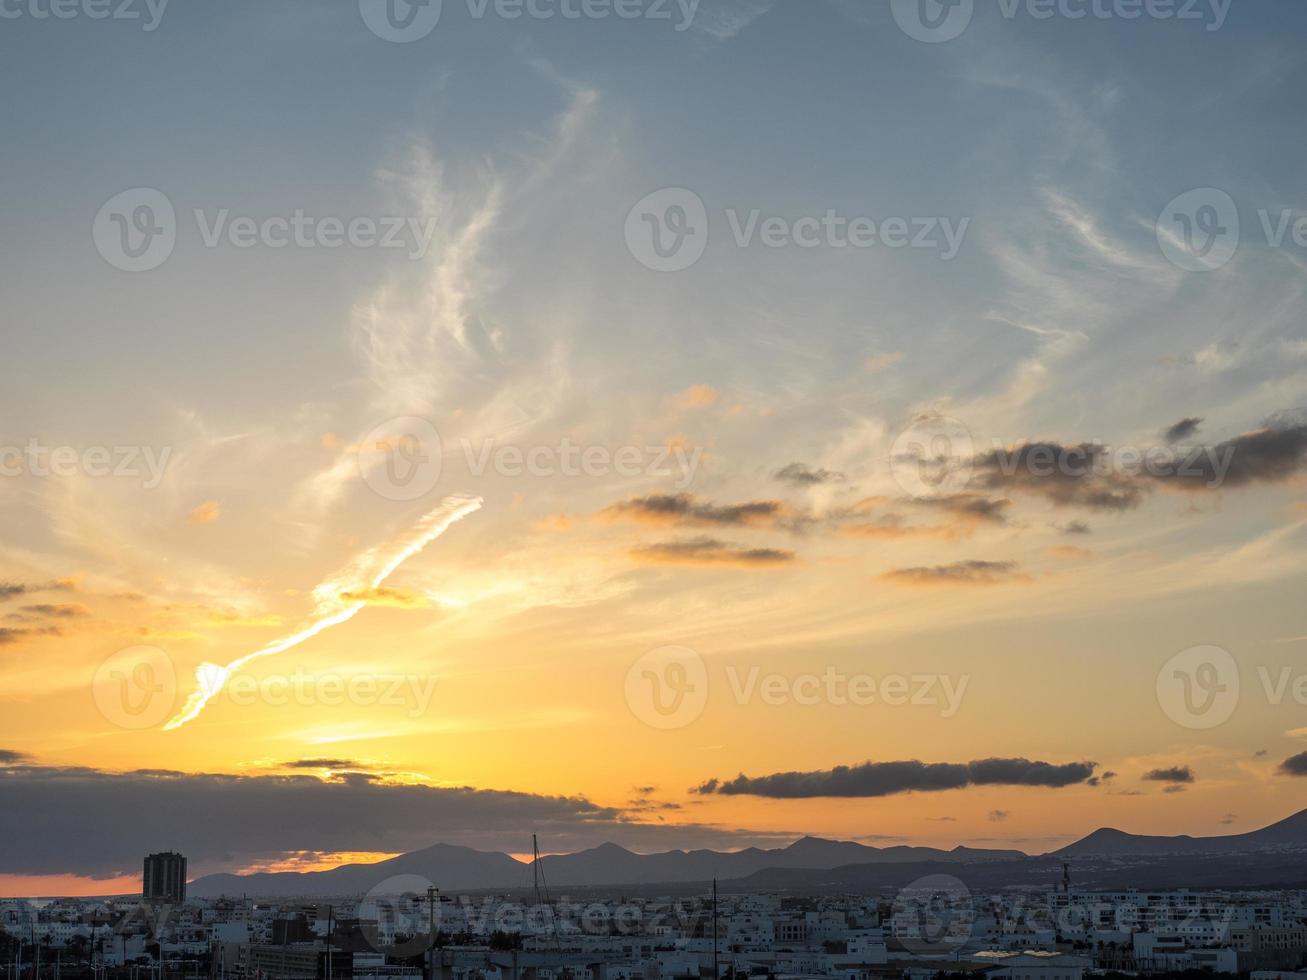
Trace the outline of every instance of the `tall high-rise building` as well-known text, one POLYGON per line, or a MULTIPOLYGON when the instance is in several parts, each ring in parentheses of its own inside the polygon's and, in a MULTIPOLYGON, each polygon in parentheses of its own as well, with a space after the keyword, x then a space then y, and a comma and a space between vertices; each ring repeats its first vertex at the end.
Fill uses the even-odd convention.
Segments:
POLYGON ((180 904, 185 900, 186 888, 187 860, 183 854, 172 852, 161 852, 146 856, 144 863, 142 895, 145 900, 175 904, 180 904))

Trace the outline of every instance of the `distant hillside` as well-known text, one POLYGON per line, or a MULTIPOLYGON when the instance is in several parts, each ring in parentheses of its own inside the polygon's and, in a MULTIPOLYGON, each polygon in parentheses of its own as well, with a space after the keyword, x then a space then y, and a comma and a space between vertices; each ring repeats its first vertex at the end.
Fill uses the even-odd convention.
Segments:
POLYGON ((1270 850, 1307 849, 1307 809, 1260 830, 1237 835, 1205 837, 1179 836, 1152 836, 1136 835, 1111 828, 1102 828, 1082 839, 1055 852, 1058 857, 1092 857, 1194 854, 1199 855, 1234 854, 1270 850))
POLYGON ((850 864, 879 864, 929 861, 952 862, 1017 860, 1026 857, 1023 852, 958 848, 950 851, 931 848, 901 847, 878 848, 851 842, 806 837, 782 849, 749 848, 738 852, 721 852, 709 850, 673 851, 641 856, 611 843, 571 855, 548 857, 542 863, 550 885, 567 886, 614 884, 670 883, 742 878, 768 868, 824 870, 850 864))
POLYGON ((418 875, 449 889, 498 888, 517 888, 530 879, 530 866, 501 853, 476 851, 468 848, 440 844, 373 864, 352 864, 321 872, 258 873, 249 875, 217 874, 199 878, 188 885, 188 893, 200 897, 215 897, 223 895, 278 896, 317 896, 362 894, 389 878, 402 875, 418 875))
MULTIPOLYGON (((1105 827, 1051 854, 1032 859, 1019 851, 958 847, 951 850, 902 846, 880 848, 852 842, 806 837, 783 848, 727 852, 704 850, 638 854, 611 843, 577 853, 542 858, 543 875, 553 889, 612 886, 691 885, 716 878, 738 890, 743 887, 821 891, 826 889, 869 890, 897 886, 925 873, 950 873, 980 887, 1045 886, 1059 878, 1062 859, 1074 858, 1074 879, 1083 887, 1151 887, 1211 884, 1242 884, 1307 882, 1307 810, 1258 831, 1219 837, 1143 836, 1105 827)), ((445 891, 523 890, 532 882, 531 865, 501 853, 440 844, 374 864, 355 864, 321 872, 207 876, 190 883, 190 893, 203 898, 224 895, 293 896, 359 895, 389 878, 412 874, 429 880, 445 891)))
MULTIPOLYGON (((958 847, 950 851, 916 847, 877 848, 856 843, 807 837, 778 850, 751 848, 736 852, 704 850, 638 854, 611 843, 577 853, 542 858, 542 870, 549 885, 553 888, 700 882, 746 877, 766 869, 824 870, 853 864, 900 864, 926 861, 956 864, 1023 860, 1027 855, 1015 850, 987 850, 958 847)), ((317 896, 363 894, 388 878, 411 874, 429 879, 444 891, 524 889, 532 880, 531 865, 502 854, 442 844, 373 864, 355 864, 320 872, 263 873, 248 875, 217 874, 200 878, 190 884, 189 892, 199 897, 226 895, 277 896, 317 896)))

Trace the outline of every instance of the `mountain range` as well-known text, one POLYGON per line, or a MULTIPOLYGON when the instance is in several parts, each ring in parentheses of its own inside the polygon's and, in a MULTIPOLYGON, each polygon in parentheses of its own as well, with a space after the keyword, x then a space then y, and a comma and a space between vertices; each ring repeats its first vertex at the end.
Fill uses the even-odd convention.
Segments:
MULTIPOLYGON (((768 888, 874 887, 949 867, 958 874, 963 867, 984 880, 1020 882, 1043 880, 1062 861, 1071 861, 1092 876, 1123 861, 1132 862, 1141 881, 1180 880, 1201 864, 1187 857, 1222 858, 1238 855, 1280 855, 1264 864, 1263 875, 1307 875, 1307 809, 1261 830, 1237 835, 1211 837, 1134 835, 1112 828, 1099 829, 1079 841, 1038 858, 1017 850, 896 846, 880 848, 853 842, 806 837, 777 849, 750 848, 734 852, 702 850, 638 854, 611 843, 574 853, 541 858, 541 872, 550 886, 557 888, 705 883, 713 879, 768 888)), ((443 843, 372 864, 351 864, 325 871, 210 875, 196 879, 188 888, 192 895, 307 896, 362 894, 392 876, 413 875, 429 879, 446 891, 526 889, 532 881, 532 864, 507 855, 443 843)), ((1124 873, 1111 871, 1113 882, 1124 873)), ((1239 861, 1229 866, 1236 875, 1239 861)))
POLYGON ((1307 847, 1307 809, 1276 823, 1256 831, 1236 835, 1204 837, 1180 836, 1147 836, 1130 834, 1113 828, 1103 828, 1074 843, 1055 852, 1055 856, 1066 857, 1200 854, 1204 855, 1244 853, 1277 849, 1307 847))
MULTIPOLYGON (((696 882, 741 878, 769 868, 825 870, 851 864, 876 864, 920 862, 975 863, 1025 859, 1024 852, 1013 850, 989 850, 958 847, 951 850, 902 846, 878 848, 852 842, 806 837, 786 847, 774 849, 750 848, 735 852, 701 850, 638 854, 611 843, 578 852, 541 858, 541 868, 550 887, 578 887, 696 882)), ((342 895, 366 892, 379 882, 398 875, 417 875, 438 883, 446 890, 522 889, 532 883, 532 865, 499 852, 487 852, 442 843, 372 864, 353 864, 318 872, 268 872, 246 875, 218 874, 201 877, 188 885, 188 892, 199 897, 240 894, 254 896, 295 895, 342 895)))

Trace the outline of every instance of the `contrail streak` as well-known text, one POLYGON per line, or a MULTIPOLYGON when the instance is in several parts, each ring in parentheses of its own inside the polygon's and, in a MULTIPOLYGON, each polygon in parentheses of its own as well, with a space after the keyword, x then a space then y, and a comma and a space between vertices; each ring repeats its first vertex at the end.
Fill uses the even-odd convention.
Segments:
POLYGON ((196 718, 213 697, 221 692, 234 672, 256 660, 284 652, 327 630, 350 620, 365 607, 366 602, 342 600, 341 595, 379 586, 408 559, 418 554, 456 522, 479 509, 483 503, 480 498, 449 497, 436 509, 423 516, 405 535, 387 545, 371 549, 356 558, 343 570, 316 587, 313 594, 317 604, 315 618, 297 632, 275 641, 224 666, 206 662, 196 668, 197 687, 179 713, 162 727, 166 731, 178 729, 196 718))

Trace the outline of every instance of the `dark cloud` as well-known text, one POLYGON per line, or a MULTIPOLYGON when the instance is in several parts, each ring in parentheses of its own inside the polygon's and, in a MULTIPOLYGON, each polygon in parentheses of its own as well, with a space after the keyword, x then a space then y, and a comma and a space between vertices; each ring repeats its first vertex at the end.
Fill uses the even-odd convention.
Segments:
MULTIPOLYGON (((986 492, 1021 493, 1040 497, 1055 506, 1118 513, 1136 508, 1157 488, 1197 492, 1284 482, 1307 469, 1307 423, 1299 416, 1283 414, 1268 421, 1263 427, 1212 446, 1198 446, 1188 450, 1141 451, 1116 457, 1098 443, 1066 445, 1055 442, 1026 443, 976 456, 971 461, 974 485, 986 492)), ((1167 429, 1167 441, 1173 443, 1195 433, 1201 420, 1188 418, 1167 429)))
POLYGON ((643 821, 624 809, 598 805, 582 797, 390 783, 367 779, 325 781, 309 775, 243 776, 147 771, 111 773, 89 768, 55 768, 21 764, 0 769, 0 868, 11 874, 79 874, 101 878, 139 872, 141 856, 159 849, 162 842, 187 854, 194 874, 244 867, 295 852, 394 852, 414 850, 440 842, 510 853, 526 850, 530 832, 539 832, 541 848, 566 853, 610 841, 636 849, 770 846, 795 839, 795 833, 757 833, 693 823, 675 826, 643 821))
POLYGON ((1263 749, 1255 751, 1254 755, 1255 758, 1261 758, 1265 757, 1269 755, 1269 750, 1263 749))
POLYGON ((1175 784, 1190 784, 1195 782, 1196 778, 1190 767, 1186 766, 1171 767, 1155 769, 1148 772, 1142 777, 1144 781, 1159 782, 1175 784))
POLYGON ((880 797, 911 792, 933 792, 976 786, 1006 785, 1052 787, 1057 788, 1084 783, 1093 775, 1096 763, 1084 762, 1059 765, 1019 758, 993 758, 965 763, 924 763, 919 761, 875 762, 811 772, 788 772, 753 778, 742 774, 731 780, 710 779, 691 791, 703 795, 748 795, 780 799, 798 799, 824 797, 855 798, 880 797))
POLYGON ((1297 776, 1307 776, 1307 752, 1303 752, 1290 757, 1284 760, 1279 767, 1280 772, 1288 775, 1297 776))
POLYGON ((813 468, 804 463, 794 462, 777 471, 772 475, 775 480, 797 486, 808 486, 844 482, 846 478, 844 474, 820 468, 813 468))
POLYGON ((25 754, 14 750, 0 749, 0 765, 5 765, 18 763, 26 761, 29 757, 25 754))
POLYGON ((965 521, 994 523, 1000 526, 1008 523, 1007 513, 1013 503, 1007 499, 992 499, 982 495, 967 493, 959 493, 945 496, 919 498, 913 501, 915 505, 942 511, 965 521))
POLYGON ((1078 536, 1083 535, 1089 535, 1093 533, 1092 528, 1089 524, 1083 521, 1071 521, 1064 525, 1058 525, 1063 534, 1078 536))
POLYGON ((19 628, 0 627, 0 646, 14 645, 31 638, 42 636, 58 636, 63 634, 57 627, 19 628))
POLYGON ((887 580, 913 586, 988 586, 1011 582, 1028 581, 1028 577, 1019 573, 1017 563, 1009 561, 999 562, 991 561, 969 560, 940 566, 896 569, 886 573, 881 577, 887 580))
POLYGON ((48 591, 75 591, 75 585, 72 579, 62 579, 42 584, 6 582, 0 582, 0 602, 19 596, 48 591))
POLYGON ((1011 812, 1007 810, 996 809, 989 812, 987 819, 992 822, 1004 822, 1011 816, 1011 812))
POLYGON ((775 549, 744 549, 710 538, 699 538, 685 541, 661 543, 632 550, 632 555, 639 561, 652 564, 707 566, 760 567, 779 567, 796 561, 796 554, 791 551, 775 549))
POLYGON ((1205 419, 1194 417, 1188 417, 1177 422, 1166 429, 1163 434, 1163 439, 1169 444, 1175 444, 1183 441, 1195 435, 1205 419))
POLYGON ((1130 476, 1110 471, 1104 446, 1088 443, 1072 446, 1051 442, 1023 444, 977 456, 972 462, 978 486, 990 491, 1020 492, 1039 496, 1055 506, 1114 512, 1120 512, 1136 508, 1147 495, 1146 489, 1130 476))
POLYGON ((85 606, 78 603, 55 604, 45 603, 24 605, 20 611, 24 614, 33 616, 62 619, 84 617, 90 615, 90 610, 85 606))
POLYGON ((1164 486, 1197 491, 1282 482, 1302 472, 1307 464, 1307 424, 1296 424, 1282 420, 1273 421, 1263 428, 1223 442, 1200 453, 1186 454, 1171 465, 1164 467, 1152 478, 1164 486), (1228 462, 1228 469, 1221 471, 1228 462))
POLYGON ((617 503, 601 511, 601 516, 611 520, 628 520, 661 525, 742 527, 751 526, 773 526, 790 514, 790 508, 782 501, 755 501, 730 505, 717 505, 701 501, 691 493, 675 494, 654 494, 617 503))

